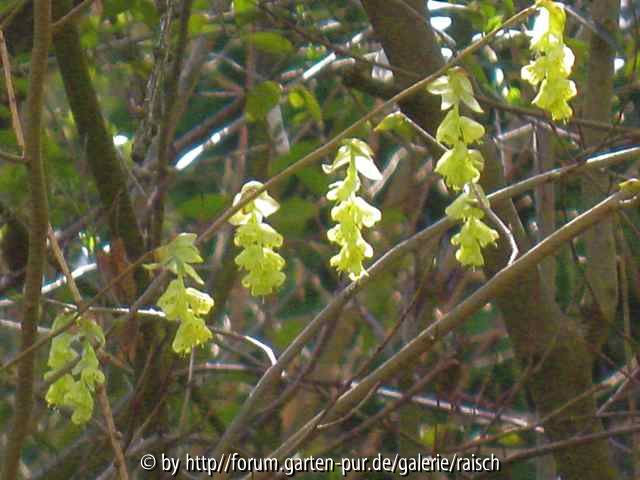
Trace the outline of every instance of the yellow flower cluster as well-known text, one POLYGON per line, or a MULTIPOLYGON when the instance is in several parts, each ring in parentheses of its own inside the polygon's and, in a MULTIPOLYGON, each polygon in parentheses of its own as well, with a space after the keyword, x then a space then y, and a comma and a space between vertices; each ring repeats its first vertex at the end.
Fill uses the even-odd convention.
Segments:
POLYGON ((463 225, 460 232, 453 237, 451 241, 453 245, 460 246, 456 252, 456 257, 461 264, 476 267, 481 267, 484 263, 484 259, 482 253, 482 248, 495 243, 499 236, 497 232, 489 227, 481 220, 484 216, 484 211, 476 207, 477 199, 470 197, 470 192, 465 190, 445 211, 447 215, 451 218, 462 221, 463 225))
MULTIPOLYGON (((47 364, 50 369, 44 376, 45 380, 56 376, 73 361, 77 358, 78 354, 72 344, 79 342, 82 346, 82 353, 80 359, 71 372, 63 375, 50 385, 45 396, 47 403, 54 407, 66 407, 72 410, 72 423, 79 425, 85 424, 92 418, 94 405, 93 394, 97 385, 104 384, 105 378, 94 350, 93 343, 102 346, 105 342, 105 337, 101 327, 94 321, 80 316, 76 321, 78 329, 76 334, 65 332, 53 338, 47 364)), ((57 316, 53 323, 53 331, 66 326, 76 317, 70 313, 64 313, 57 316)))
POLYGON ((437 130, 436 136, 437 140, 448 147, 437 163, 435 171, 442 175, 446 184, 455 191, 465 190, 446 211, 448 216, 463 222, 462 230, 452 238, 452 244, 458 246, 456 257, 462 265, 477 267, 484 265, 482 248, 495 243, 499 234, 481 221, 484 215, 484 211, 472 205, 474 200, 469 197, 470 185, 477 183, 484 165, 484 159, 478 150, 470 149, 469 145, 479 141, 485 133, 484 127, 474 120, 460 114, 460 103, 474 111, 483 112, 473 95, 473 89, 470 81, 462 69, 453 68, 444 76, 438 78, 427 87, 430 93, 440 95, 442 99, 441 108, 449 111, 437 130))
POLYGON ((540 88, 532 103, 549 112, 554 120, 565 120, 571 117, 573 113, 568 101, 577 94, 575 83, 568 79, 572 69, 575 59, 573 52, 564 44, 563 35, 566 19, 566 15, 562 4, 548 0, 542 0, 537 3, 541 9, 532 33, 531 48, 537 57, 532 62, 522 68, 521 75, 524 80, 536 86, 540 83, 540 88))
POLYGON ((482 125, 470 118, 461 115, 459 111, 461 102, 478 113, 483 112, 473 95, 473 89, 470 81, 462 69, 456 67, 451 69, 448 74, 435 80, 427 87, 429 92, 442 97, 441 109, 450 110, 438 128, 436 137, 438 141, 449 147, 438 161, 435 169, 444 179, 446 184, 455 191, 460 190, 469 182, 477 182, 484 165, 484 161, 480 152, 474 149, 469 149, 469 145, 477 141, 483 136, 485 131, 482 125))
MULTIPOLYGON (((283 236, 262 220, 279 209, 279 203, 266 192, 262 192, 257 198, 251 201, 229 219, 229 223, 238 226, 234 239, 235 244, 244 249, 235 259, 236 264, 249 273, 242 279, 243 286, 250 289, 252 295, 259 296, 268 295, 284 283, 285 275, 282 271, 286 261, 274 250, 282 246, 283 236)), ((234 198, 234 205, 238 204, 244 197, 262 187, 262 183, 255 181, 250 181, 243 186, 240 193, 234 198)))
POLYGON ((363 227, 370 228, 381 219, 381 212, 356 194, 361 185, 358 173, 372 180, 380 180, 382 176, 373 160, 373 153, 366 143, 358 139, 348 139, 343 142, 332 165, 323 165, 324 172, 329 174, 344 166, 348 166, 345 179, 331 184, 327 197, 330 201, 338 201, 331 211, 331 218, 339 223, 329 230, 327 236, 330 241, 338 244, 341 248, 339 253, 331 258, 330 263, 340 272, 348 273, 351 280, 357 280, 367 273, 363 265, 363 259, 372 257, 373 251, 371 245, 364 240, 361 231, 363 227))
POLYGON ((185 286, 185 277, 189 277, 200 285, 204 283, 191 264, 203 261, 195 245, 196 235, 192 234, 182 233, 165 246, 158 248, 155 253, 159 263, 146 265, 146 268, 151 270, 161 267, 166 268, 176 275, 175 279, 171 281, 163 294, 156 303, 164 312, 168 320, 180 322, 172 347, 175 352, 184 355, 189 354, 194 347, 201 345, 208 341, 214 336, 206 325, 202 316, 208 313, 215 303, 207 293, 185 286))

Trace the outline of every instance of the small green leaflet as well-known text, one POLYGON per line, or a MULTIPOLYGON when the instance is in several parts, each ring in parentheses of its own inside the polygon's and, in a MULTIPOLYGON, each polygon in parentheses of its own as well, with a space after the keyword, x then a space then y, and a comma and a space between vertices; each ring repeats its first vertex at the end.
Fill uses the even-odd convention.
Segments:
POLYGON ((264 119, 270 110, 274 108, 278 104, 283 89, 281 85, 272 81, 267 81, 258 85, 247 94, 245 105, 245 113, 248 121, 253 122, 264 119))

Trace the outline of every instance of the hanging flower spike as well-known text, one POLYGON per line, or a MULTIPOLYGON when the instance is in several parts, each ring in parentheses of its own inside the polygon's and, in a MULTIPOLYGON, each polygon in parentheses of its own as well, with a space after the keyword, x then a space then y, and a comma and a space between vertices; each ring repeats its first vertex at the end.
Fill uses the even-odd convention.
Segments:
MULTIPOLYGON (((244 224, 248 222, 254 214, 258 214, 261 219, 267 217, 276 212, 279 208, 279 203, 266 192, 263 192, 237 212, 229 219, 229 223, 236 226, 244 224)), ((254 192, 264 185, 258 181, 249 181, 242 187, 240 192, 234 196, 233 206, 237 205, 245 196, 254 192)))
POLYGON ((338 223, 328 231, 327 236, 330 241, 337 244, 341 247, 339 253, 331 258, 330 265, 340 272, 347 273, 351 280, 355 281, 367 274, 363 264, 364 259, 373 257, 373 249, 364 239, 362 235, 362 227, 370 228, 381 219, 381 212, 356 194, 361 185, 358 173, 372 180, 380 180, 382 176, 373 159, 373 153, 370 147, 363 141, 355 138, 346 140, 338 150, 335 160, 331 165, 323 165, 323 169, 328 175, 347 165, 346 179, 331 184, 327 196, 329 200, 338 202, 331 210, 331 218, 338 223))
POLYGON ((427 86, 427 90, 434 95, 440 95, 442 98, 441 110, 446 110, 461 103, 465 104, 472 110, 478 113, 484 112, 473 95, 473 88, 471 83, 464 70, 459 67, 454 67, 449 70, 447 74, 436 79, 427 86))
POLYGON ((436 139, 450 148, 445 151, 436 164, 435 171, 441 175, 447 185, 455 191, 459 191, 468 183, 474 183, 478 181, 484 165, 484 160, 478 150, 467 148, 471 144, 480 140, 485 132, 484 126, 474 120, 460 114, 460 103, 464 104, 474 111, 483 112, 473 95, 473 89, 470 81, 463 70, 458 67, 454 67, 444 76, 440 77, 426 87, 430 93, 442 96, 441 109, 449 111, 437 130, 436 139))
MULTIPOLYGON (((452 238, 451 243, 459 247, 456 253, 456 258, 462 265, 474 267, 480 267, 484 265, 484 259, 481 250, 489 245, 494 245, 499 237, 498 232, 492 229, 480 220, 484 217, 484 211, 477 206, 477 200, 471 197, 468 187, 445 211, 448 217, 464 222, 461 231, 452 238)), ((481 187, 477 186, 474 188, 478 189, 481 187)))
POLYGON ((496 241, 499 236, 497 232, 489 227, 480 220, 484 215, 483 210, 477 207, 474 199, 469 196, 471 185, 478 183, 484 164, 484 159, 478 150, 470 149, 469 145, 479 141, 485 134, 485 128, 473 119, 460 115, 460 103, 464 104, 474 111, 483 112, 474 97, 471 83, 462 69, 455 67, 449 71, 447 75, 438 78, 427 87, 430 93, 442 96, 442 110, 449 110, 436 132, 436 140, 449 147, 437 162, 435 169, 443 178, 447 186, 455 191, 465 190, 445 211, 448 217, 464 222, 461 231, 452 238, 451 243, 459 247, 456 252, 456 257, 462 265, 476 267, 484 265, 482 249, 496 241))
POLYGON ((192 349, 209 341, 214 336, 199 316, 208 314, 214 304, 213 299, 207 294, 193 288, 185 288, 183 276, 179 275, 176 279, 172 280, 163 294, 156 303, 164 312, 168 320, 180 322, 176 335, 172 344, 173 349, 176 353, 185 355, 190 353, 192 349))
POLYGON ((456 257, 460 263, 467 266, 480 267, 484 265, 484 259, 482 255, 482 248, 495 243, 499 236, 497 232, 489 227, 480 220, 476 218, 469 218, 463 225, 461 231, 452 238, 451 243, 460 246, 456 253, 456 257))
MULTIPOLYGON (((236 264, 248 272, 242 279, 242 285, 250 290, 253 296, 262 296, 270 294, 284 283, 285 275, 282 271, 285 265, 285 260, 274 250, 282 246, 283 238, 278 232, 269 225, 263 222, 264 218, 268 217, 279 209, 279 204, 265 191, 260 194, 246 205, 229 219, 230 223, 238 227, 234 237, 234 244, 244 249, 235 259, 236 264)), ((257 181, 250 181, 243 186, 240 193, 235 196, 233 204, 237 205, 244 198, 264 185, 257 181)))
POLYGON ((152 270, 162 266, 175 274, 176 278, 171 281, 156 303, 165 314, 168 321, 180 321, 172 346, 176 353, 184 355, 189 354, 193 348, 202 345, 212 339, 213 335, 200 316, 208 313, 214 305, 213 299, 206 293, 185 285, 185 278, 189 277, 199 284, 204 283, 191 264, 203 262, 195 243, 197 238, 195 234, 182 233, 166 245, 158 248, 155 252, 158 263, 144 266, 148 269, 152 270))
POLYGON ((212 337, 212 333, 205 324, 203 319, 197 316, 190 310, 187 315, 183 317, 173 342, 172 347, 175 352, 179 354, 186 355, 190 353, 192 349, 209 341, 212 337))
POLYGON ((455 191, 459 191, 468 183, 475 183, 479 180, 484 164, 484 160, 481 154, 478 150, 469 150, 463 142, 458 142, 453 149, 447 150, 438 161, 434 170, 444 178, 446 184, 455 191))
POLYGON ((575 83, 568 79, 572 69, 575 59, 573 52, 564 44, 563 35, 566 17, 562 4, 546 0, 542 0, 537 3, 541 9, 532 34, 531 49, 537 57, 521 69, 521 77, 526 81, 535 86, 540 85, 540 88, 532 103, 551 114, 553 120, 566 120, 572 116, 573 112, 568 101, 577 95, 575 83))
POLYGON ((536 5, 540 10, 532 36, 531 46, 533 50, 541 53, 547 51, 558 44, 562 44, 566 20, 566 15, 562 4, 549 0, 539 0, 536 5))
MULTIPOLYGON (((73 334, 65 332, 53 339, 47 364, 51 369, 43 375, 46 381, 57 374, 79 356, 73 345, 77 341, 82 340, 82 353, 79 360, 70 373, 65 374, 50 385, 45 396, 47 403, 53 407, 65 407, 72 410, 72 422, 78 425, 82 425, 91 419, 94 406, 93 395, 96 385, 104 384, 105 377, 102 371, 92 342, 99 346, 104 345, 105 337, 101 327, 95 321, 80 316, 76 321, 78 328, 77 333, 73 334)), ((68 325, 74 318, 74 314, 64 313, 57 316, 53 323, 54 330, 68 325)))

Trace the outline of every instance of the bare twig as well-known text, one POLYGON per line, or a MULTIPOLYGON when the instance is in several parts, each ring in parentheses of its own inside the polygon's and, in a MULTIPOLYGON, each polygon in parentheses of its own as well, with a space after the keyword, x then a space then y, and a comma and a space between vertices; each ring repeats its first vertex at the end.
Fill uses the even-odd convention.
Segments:
POLYGON ((35 358, 31 349, 36 342, 37 328, 40 318, 40 307, 41 289, 46 259, 46 243, 48 220, 48 210, 47 187, 42 157, 41 138, 43 102, 47 67, 47 59, 50 42, 51 4, 50 0, 34 0, 34 40, 31 58, 27 110, 28 123, 25 135, 25 156, 29 170, 28 181, 31 199, 30 212, 28 258, 26 270, 21 338, 21 351, 25 356, 19 366, 18 379, 15 398, 15 410, 13 426, 10 430, 4 451, 2 476, 3 480, 13 480, 17 478, 23 444, 28 434, 33 405, 34 365, 35 358))
MULTIPOLYGON (((574 437, 567 440, 553 442, 539 447, 531 448, 509 456, 500 460, 501 467, 516 462, 549 454, 559 450, 573 448, 577 446, 618 435, 625 435, 640 432, 640 425, 637 424, 632 426, 606 430, 605 431, 574 437)), ((471 478, 478 479, 486 478, 492 474, 488 471, 474 476, 471 478)))
POLYGON ((18 111, 17 104, 11 71, 11 64, 3 32, 0 29, 0 54, 2 61, 3 68, 9 101, 13 128, 16 135, 16 139, 20 147, 24 152, 25 144, 23 130, 18 111))
POLYGON ((64 26, 69 22, 72 22, 78 19, 90 5, 94 3, 95 0, 84 0, 74 7, 66 14, 62 17, 53 23, 51 29, 54 36, 61 31, 64 26))
MULTIPOLYGON (((160 63, 159 68, 164 68, 167 58, 172 57, 168 70, 163 77, 162 93, 161 110, 162 115, 157 139, 158 151, 158 158, 156 184, 159 190, 154 207, 154 213, 151 226, 151 247, 157 247, 161 244, 165 206, 164 202, 167 186, 168 165, 170 154, 169 148, 172 142, 176 126, 174 110, 177 104, 179 80, 182 63, 188 40, 188 24, 191 14, 192 0, 182 0, 182 6, 180 16, 178 40, 175 46, 166 45, 167 49, 165 61, 160 63)), ((173 14, 173 1, 169 1, 166 14, 163 24, 165 30, 162 34, 168 37, 163 42, 170 43, 172 24, 171 18, 173 14)))
POLYGON ((480 192, 478 187, 476 184, 470 183, 470 189, 476 198, 478 205, 492 222, 496 225, 500 232, 509 242, 511 253, 507 265, 513 264, 519 253, 519 250, 514 236, 507 226, 503 222, 493 211, 487 201, 485 196, 480 192))
POLYGON ((109 438, 115 457, 115 462, 118 472, 119 480, 128 480, 129 476, 126 466, 126 461, 120 444, 119 437, 114 420, 107 394, 106 389, 104 384, 98 384, 96 387, 96 392, 99 405, 106 423, 109 438))

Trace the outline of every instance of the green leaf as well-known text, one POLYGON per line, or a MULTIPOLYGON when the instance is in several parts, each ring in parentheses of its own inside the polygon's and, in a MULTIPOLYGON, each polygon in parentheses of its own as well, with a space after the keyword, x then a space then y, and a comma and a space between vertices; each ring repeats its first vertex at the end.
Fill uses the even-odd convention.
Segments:
POLYGON ((256 4, 257 0, 233 0, 232 9, 233 9, 235 21, 238 26, 243 26, 250 22, 254 20, 258 12, 256 4))
POLYGON ((275 107, 278 103, 283 89, 281 85, 272 81, 267 81, 258 85, 250 91, 247 95, 245 106, 245 111, 248 121, 253 122, 265 118, 269 111, 275 107))
POLYGON ((218 30, 218 26, 210 22, 208 18, 202 13, 197 14, 192 14, 189 19, 188 26, 188 31, 191 36, 193 36, 212 33, 218 30))
POLYGON ((287 38, 280 34, 275 32, 258 32, 247 35, 247 40, 257 49, 263 52, 275 55, 290 55, 294 50, 292 43, 287 38))
POLYGON ((149 28, 154 29, 156 28, 160 20, 157 9, 155 7, 154 3, 150 0, 138 0, 136 3, 136 8, 132 10, 135 18, 143 21, 149 28))
POLYGON ((108 0, 103 3, 103 16, 114 19, 117 15, 132 7, 130 0, 108 0))
POLYGON ((316 98, 312 92, 305 87, 300 85, 294 88, 289 94, 289 103, 295 108, 304 108, 311 118, 318 123, 322 123, 322 110, 316 98))
POLYGON ((295 197, 283 202, 280 211, 273 216, 271 220, 276 228, 286 236, 294 235, 299 236, 305 231, 307 222, 317 214, 318 210, 317 204, 311 201, 295 197))
POLYGON ((192 220, 205 221, 214 218, 223 208, 230 199, 225 195, 217 193, 212 193, 210 194, 197 194, 185 201, 179 204, 177 207, 178 212, 188 220, 192 220))
POLYGON ((314 165, 305 168, 295 173, 295 175, 307 189, 317 195, 322 195, 327 189, 329 184, 329 180, 325 174, 323 173, 318 165, 314 165))

